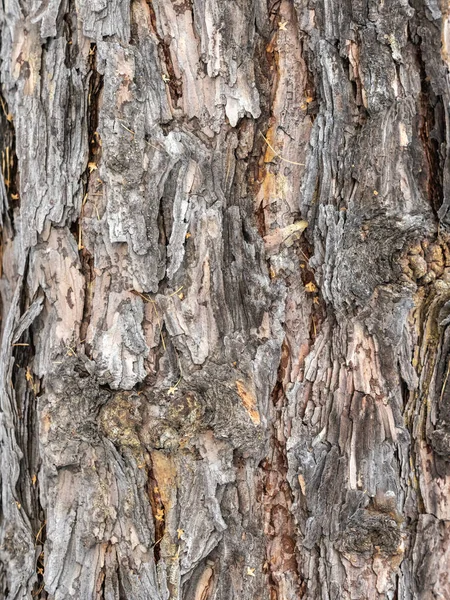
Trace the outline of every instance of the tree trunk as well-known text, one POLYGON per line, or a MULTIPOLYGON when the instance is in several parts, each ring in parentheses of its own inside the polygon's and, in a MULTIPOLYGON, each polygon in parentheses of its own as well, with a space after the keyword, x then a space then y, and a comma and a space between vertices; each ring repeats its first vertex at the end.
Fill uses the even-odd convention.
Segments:
POLYGON ((0 366, 1 448, 0 594, 4 599, 99 600, 354 600, 450 598, 450 210, 448 49, 450 24, 447 6, 435 0, 330 0, 2 0, 0 19, 2 276, 1 280, 2 334, 0 366))

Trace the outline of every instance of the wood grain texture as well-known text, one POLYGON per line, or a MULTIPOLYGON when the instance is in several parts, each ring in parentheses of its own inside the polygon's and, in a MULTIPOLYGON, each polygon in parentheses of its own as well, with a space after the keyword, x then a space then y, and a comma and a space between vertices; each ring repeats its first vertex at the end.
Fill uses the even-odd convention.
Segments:
POLYGON ((6 599, 159 600, 335 600, 428 599, 450 597, 448 564, 450 470, 449 322, 450 308, 448 8, 434 0, 394 0, 388 3, 354 0, 111 0, 4 0, 0 6, 1 293, 0 426, 1 452, 0 595, 6 599))

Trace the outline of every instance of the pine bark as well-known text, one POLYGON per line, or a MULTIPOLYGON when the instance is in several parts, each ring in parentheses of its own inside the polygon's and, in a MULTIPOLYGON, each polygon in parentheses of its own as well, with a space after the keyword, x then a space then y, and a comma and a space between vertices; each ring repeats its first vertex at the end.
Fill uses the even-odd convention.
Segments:
POLYGON ((1 0, 0 11, 1 286, 0 425, 1 452, 0 595, 4 599, 95 600, 400 600, 450 598, 450 219, 448 46, 450 35, 448 7, 437 0, 109 0, 1 0))

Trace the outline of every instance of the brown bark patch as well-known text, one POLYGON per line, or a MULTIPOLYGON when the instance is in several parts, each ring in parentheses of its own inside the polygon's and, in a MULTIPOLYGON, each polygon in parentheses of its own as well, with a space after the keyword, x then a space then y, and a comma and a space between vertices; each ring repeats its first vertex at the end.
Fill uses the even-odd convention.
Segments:
POLYGON ((237 380, 236 385, 238 393, 242 400, 244 406, 252 421, 255 425, 259 425, 261 421, 259 413, 257 407, 257 401, 256 396, 252 390, 251 392, 243 381, 237 380))

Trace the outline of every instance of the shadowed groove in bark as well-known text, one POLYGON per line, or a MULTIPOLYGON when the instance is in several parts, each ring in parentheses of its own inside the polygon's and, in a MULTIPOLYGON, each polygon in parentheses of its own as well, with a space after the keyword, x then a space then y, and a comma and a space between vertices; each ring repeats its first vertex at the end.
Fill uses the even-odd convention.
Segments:
MULTIPOLYGON (((35 567, 36 579, 31 593, 33 598, 37 600, 45 600, 48 596, 44 588, 45 564, 44 550, 46 538, 46 514, 40 500, 41 488, 38 476, 41 466, 41 461, 39 439, 39 424, 37 408, 40 396, 45 392, 42 381, 33 373, 32 366, 36 351, 33 340, 32 328, 26 328, 16 342, 12 344, 12 355, 14 359, 14 367, 12 371, 10 385, 15 392, 16 404, 15 410, 17 415, 18 423, 16 430, 16 439, 21 452, 21 457, 19 465, 20 473, 16 487, 16 503, 19 510, 24 512, 29 523, 35 550, 35 567)), ((27 298, 27 291, 25 286, 21 286, 20 313, 25 315, 35 298, 31 299, 27 298)), ((26 260, 25 276, 26 278, 30 262, 26 260)))
MULTIPOLYGON (((301 569, 297 561, 297 552, 296 543, 297 527, 292 512, 292 493, 286 476, 288 469, 286 453, 286 441, 284 437, 286 399, 279 379, 272 394, 273 411, 272 416, 272 435, 270 439, 271 452, 260 466, 263 472, 263 491, 261 499, 265 515, 265 524, 267 567, 267 573, 271 600, 278 600, 284 598, 287 590, 296 597, 303 597, 305 589, 300 573, 301 569)), ((283 370, 283 363, 287 358, 287 347, 283 346, 282 363, 278 369, 283 370)))
POLYGON ((91 43, 89 54, 89 67, 88 76, 89 80, 87 113, 89 153, 87 169, 84 175, 86 182, 86 187, 85 194, 88 190, 90 177, 101 159, 101 139, 98 131, 99 119, 99 114, 102 102, 102 93, 104 76, 97 71, 97 47, 96 43, 91 43))
MULTIPOLYGON (((13 120, 13 115, 9 112, 7 103, 2 94, 1 85, 0 86, 0 189, 0 212, 1 234, 0 257, 0 275, 2 275, 3 265, 3 255, 5 247, 8 242, 15 234, 14 227, 14 208, 20 207, 20 197, 18 187, 17 158, 15 150, 15 130, 13 120)), ((3 329, 3 322, 6 316, 5 311, 7 309, 3 304, 3 300, 0 300, 1 311, 0 314, 0 329, 3 329)))
POLYGON ((155 533, 155 541, 153 546, 153 550, 156 564, 160 563, 161 553, 160 545, 165 533, 165 521, 166 517, 164 504, 162 500, 158 485, 158 481, 155 478, 152 466, 152 460, 150 454, 145 458, 147 474, 147 492, 149 497, 149 501, 151 506, 154 523, 155 533))
MULTIPOLYGON (((18 162, 15 147, 16 143, 16 139, 13 115, 9 112, 8 105, 2 94, 2 89, 0 84, 0 166, 1 170, 0 177, 0 215, 1 231, 0 260, 0 277, 3 273, 3 255, 9 241, 15 236, 16 232, 15 216, 20 208, 20 200, 18 166, 18 162)), ((3 297, 0 301, 1 310, 0 315, 0 329, 3 329, 3 324, 6 317, 8 308, 4 303, 3 297)), ((0 51, 1 49, 1 38, 0 40, 0 51)))
MULTIPOLYGON (((158 41, 158 48, 161 67, 164 66, 166 72, 162 72, 161 76, 168 87, 174 108, 176 108, 183 93, 182 88, 182 81, 176 78, 170 50, 170 45, 160 34, 158 30, 157 22, 152 0, 145 0, 147 6, 150 14, 151 27, 158 41)), ((191 11, 191 3, 187 0, 186 3, 186 7, 191 11)), ((183 11, 184 6, 180 6, 178 10, 183 11)))
POLYGON ((13 115, 9 113, 7 102, 2 95, 0 86, 0 139, 1 167, 3 182, 9 203, 11 207, 6 206, 2 207, 2 211, 8 210, 11 212, 16 207, 20 206, 20 198, 18 186, 18 172, 17 174, 18 163, 15 148, 15 132, 13 120, 13 115))
POLYGON ((36 541, 37 556, 36 559, 36 570, 37 578, 32 595, 34 600, 47 600, 48 595, 45 589, 45 557, 44 552, 46 537, 45 533, 46 529, 46 523, 44 520, 35 537, 36 541))
POLYGON ((441 97, 434 94, 429 77, 426 72, 425 64, 422 57, 421 42, 416 45, 417 58, 420 66, 421 89, 420 102, 419 127, 420 139, 424 150, 428 167, 422 178, 426 186, 429 202, 437 216, 443 201, 443 172, 445 157, 441 153, 441 146, 445 145, 446 131, 445 115, 441 97))
MULTIPOLYGON (((43 381, 34 374, 32 366, 36 353, 33 337, 32 327, 25 330, 13 346, 14 368, 12 372, 11 386, 15 391, 17 402, 16 408, 18 415, 17 442, 22 452, 20 463, 20 475, 16 489, 20 507, 26 514, 29 521, 34 542, 36 556, 35 560, 36 580, 33 588, 32 597, 37 600, 45 600, 48 596, 44 588, 45 564, 46 514, 41 502, 41 488, 38 476, 42 463, 40 454, 38 405, 39 399, 45 392, 43 381)), ((37 298, 28 298, 26 286, 22 286, 22 292, 20 302, 20 312, 23 316, 37 298)), ((28 273, 29 260, 26 260, 25 279, 28 273)))
POLYGON ((75 67, 77 58, 79 54, 77 31, 78 19, 74 0, 66 0, 62 4, 60 9, 62 13, 62 30, 67 42, 65 50, 65 65, 69 68, 75 67))
MULTIPOLYGON (((92 311, 93 290, 95 277, 94 270, 94 259, 83 243, 83 220, 86 202, 93 204, 91 215, 95 220, 100 218, 97 206, 97 197, 103 194, 103 183, 98 176, 98 167, 101 160, 102 151, 100 135, 98 131, 99 117, 102 101, 103 76, 97 70, 97 50, 95 42, 90 44, 89 58, 87 120, 88 125, 87 130, 89 150, 87 167, 83 177, 85 181, 80 215, 73 225, 72 230, 76 237, 80 256, 82 271, 86 281, 82 322, 80 326, 80 340, 82 344, 86 339, 92 311)), ((86 356, 91 357, 90 343, 85 343, 86 356)))

